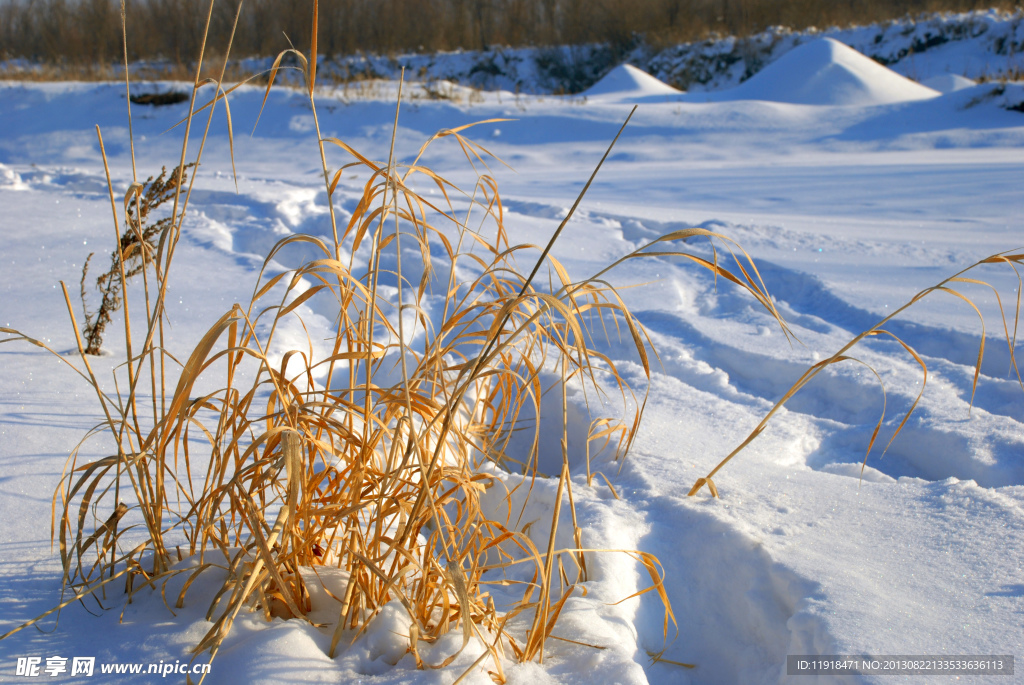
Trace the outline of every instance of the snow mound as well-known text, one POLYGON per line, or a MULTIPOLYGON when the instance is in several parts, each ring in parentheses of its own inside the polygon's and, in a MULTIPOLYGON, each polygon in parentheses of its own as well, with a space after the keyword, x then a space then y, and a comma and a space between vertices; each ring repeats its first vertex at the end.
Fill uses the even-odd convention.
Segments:
POLYGON ((590 88, 581 94, 589 98, 610 99, 643 98, 651 96, 680 95, 682 91, 678 90, 640 69, 628 64, 623 64, 615 68, 590 88))
POLYGON ((941 93, 948 93, 958 91, 976 85, 976 81, 957 74, 945 73, 926 79, 920 83, 925 86, 941 93))
POLYGON ((760 100, 799 104, 822 105, 854 105, 865 106, 927 99, 941 95, 938 91, 924 86, 893 72, 853 49, 831 38, 821 38, 795 48, 742 84, 721 94, 721 100, 760 100))

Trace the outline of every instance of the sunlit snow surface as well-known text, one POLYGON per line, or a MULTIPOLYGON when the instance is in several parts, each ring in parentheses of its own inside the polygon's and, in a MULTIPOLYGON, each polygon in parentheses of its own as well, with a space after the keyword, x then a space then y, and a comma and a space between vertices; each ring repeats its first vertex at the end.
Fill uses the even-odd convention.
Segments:
POLYGON ((719 98, 733 100, 762 100, 814 105, 876 105, 927 99, 938 95, 938 91, 923 86, 882 66, 873 60, 834 39, 825 37, 817 39, 795 48, 735 88, 718 93, 719 98))
MULTIPOLYGON (((506 665, 511 683, 717 683, 834 682, 784 675, 786 654, 1024 654, 1024 394, 1012 373, 997 303, 990 289, 964 286, 986 317, 988 338, 973 410, 968 409, 981 330, 975 310, 951 295, 937 295, 888 327, 916 348, 929 367, 928 386, 916 412, 882 459, 879 448, 860 466, 883 400, 876 378, 856 363, 823 374, 715 479, 722 498, 685 497, 691 485, 734 448, 800 374, 923 289, 990 254, 1024 246, 1024 114, 1003 108, 1016 86, 979 85, 940 95, 825 43, 790 52, 786 79, 752 81, 714 103, 692 102, 633 73, 590 97, 536 98, 449 88, 450 100, 432 100, 414 86, 402 110, 396 148, 403 162, 436 130, 490 118, 509 118, 470 131, 516 171, 494 163, 513 243, 546 243, 635 101, 643 102, 554 251, 575 277, 583 277, 663 232, 699 225, 737 239, 749 253, 800 341, 792 345, 750 298, 686 265, 666 258, 631 263, 613 276, 627 301, 647 327, 659 352, 641 435, 624 466, 598 460, 622 498, 575 478, 574 493, 587 547, 649 550, 663 562, 680 633, 664 657, 697 664, 694 671, 650 660, 648 652, 662 651, 662 610, 653 594, 615 604, 645 586, 645 577, 629 556, 594 556, 588 599, 571 599, 555 633, 605 650, 552 641, 544 665, 506 665)), ((115 231, 94 126, 101 125, 117 197, 122 199, 132 176, 123 84, 8 84, 0 86, 0 326, 15 327, 65 352, 75 345, 58 280, 76 292, 85 256, 107 259, 115 231)), ((253 137, 249 136, 263 93, 243 87, 231 96, 239 190, 232 179, 224 118, 216 115, 170 286, 170 346, 184 353, 234 301, 248 302, 263 255, 280 238, 298 231, 324 236, 330 231, 311 111, 300 92, 275 91, 253 137)), ((49 543, 50 502, 67 454, 101 415, 87 387, 54 358, 24 344, 4 344, 0 354, 0 632, 34 617, 59 602, 59 559, 49 543)), ((213 665, 212 682, 450 683, 477 658, 472 648, 447 669, 419 671, 394 639, 406 629, 400 612, 388 610, 362 639, 331 661, 324 655, 330 636, 307 624, 243 618, 213 665)), ((98 662, 182 662, 209 625, 201 619, 211 587, 199 582, 185 608, 173 617, 156 592, 124 611, 115 589, 104 603, 115 609, 94 617, 79 606, 0 643, 0 674, 14 680, 17 657, 96 656, 98 662)), ((395 85, 377 84, 356 97, 323 91, 318 102, 323 135, 342 138, 373 159, 387 158, 395 85)), ((887 384, 887 415, 878 443, 884 446, 920 388, 920 367, 896 343, 879 340, 855 350, 887 384)), ((177 164, 183 106, 134 110, 135 146, 142 178, 177 164)), ((474 178, 456 146, 441 143, 423 161, 468 189, 474 178)), ((345 221, 367 177, 343 174, 336 201, 345 221)), ((1015 306, 1017 279, 1007 268, 977 273, 1000 288, 1008 312, 1015 306)), ((555 483, 539 482, 527 520, 549 515, 555 483)), ((107 336, 113 356, 92 360, 104 379, 124 353, 114 333, 107 336)), ((571 396, 572 436, 586 430, 582 395, 571 396)), ((434 663, 458 648, 461 636, 420 651, 434 663)), ((86 444, 85 457, 106 455, 109 446, 99 438, 86 444)), ((327 318, 307 310, 314 335, 331 327, 327 318)), ((295 251, 278 259, 285 268, 311 256, 295 251)), ((640 384, 640 366, 623 360, 625 374, 640 384)), ((577 443, 569 451, 578 475, 584 448, 577 443)), ((620 360, 628 346, 611 342, 607 353, 620 360)), ((465 682, 491 683, 482 671, 465 682)), ((867 677, 840 682, 894 682, 867 677)))

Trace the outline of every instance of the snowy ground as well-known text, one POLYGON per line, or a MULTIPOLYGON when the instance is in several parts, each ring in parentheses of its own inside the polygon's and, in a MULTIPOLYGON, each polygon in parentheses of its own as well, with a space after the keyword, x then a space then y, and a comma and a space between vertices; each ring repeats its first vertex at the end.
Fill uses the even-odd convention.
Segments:
MULTIPOLYGON (((575 276, 589 274, 648 239, 683 226, 705 226, 735 238, 756 258, 767 285, 802 342, 792 346, 750 299, 683 264, 661 259, 629 265, 614 276, 629 304, 648 328, 661 355, 640 437, 624 467, 602 463, 622 499, 602 487, 573 486, 587 546, 641 549, 661 558, 680 631, 664 657, 698 665, 693 671, 651 660, 646 653, 663 649, 660 604, 650 596, 612 605, 645 585, 640 569, 625 555, 597 557, 589 598, 571 601, 557 632, 607 650, 554 642, 544 665, 508 666, 510 683, 602 683, 953 682, 957 677, 786 677, 786 654, 1024 654, 1024 398, 1011 367, 992 291, 965 285, 987 318, 989 338, 973 410, 967 409, 981 330, 975 312, 958 299, 934 297, 890 327, 920 352, 930 371, 924 399, 883 460, 875 450, 861 479, 860 463, 882 404, 876 379, 861 365, 844 366, 821 376, 715 479, 722 498, 685 497, 691 485, 737 445, 802 372, 926 287, 990 254, 1023 246, 1024 114, 1002 108, 1015 87, 977 86, 943 95, 902 79, 840 46, 822 42, 801 47, 736 90, 696 101, 626 70, 581 99, 450 90, 451 101, 412 97, 402 110, 397 146, 405 160, 437 129, 500 116, 517 120, 481 126, 475 134, 516 170, 494 165, 516 242, 545 243, 635 101, 640 108, 554 252, 575 276)), ((57 281, 76 287, 87 252, 109 253, 113 241, 109 203, 93 125, 101 125, 118 195, 131 179, 123 86, 112 84, 0 84, 0 321, 68 351, 75 345, 57 281)), ((247 301, 266 249, 289 232, 324 233, 328 228, 311 115, 299 92, 273 93, 255 136, 237 136, 238 192, 233 189, 224 123, 215 123, 172 286, 172 346, 183 351, 234 301, 247 301)), ((0 633, 41 613, 58 601, 59 559, 49 546, 50 499, 68 453, 100 416, 87 388, 53 358, 23 344, 0 347, 0 633)), ((466 655, 446 670, 420 671, 390 647, 386 625, 331 662, 323 653, 330 638, 307 624, 244 619, 214 664, 210 682, 451 683, 475 657, 466 655)), ((207 629, 193 609, 172 617, 157 594, 127 608, 90 616, 81 606, 0 643, 0 680, 13 681, 18 657, 95 656, 98 664, 188 660, 187 650, 207 629)), ((319 106, 324 135, 338 136, 373 158, 387 158, 394 86, 382 84, 366 98, 323 97, 319 106)), ((920 368, 893 342, 858 347, 857 356, 877 369, 889 392, 883 446, 921 386, 920 368)), ((140 176, 176 164, 179 139, 167 130, 187 108, 134 109, 140 176)), ((437 147, 426 162, 458 182, 473 182, 457 148, 437 147)), ((262 93, 240 89, 231 100, 236 132, 252 126, 262 93)), ((978 273, 999 286, 1012 309, 1017 281, 1007 269, 978 273)), ((343 211, 366 178, 342 177, 343 211)), ((92 362, 102 376, 122 353, 113 343, 114 356, 92 362)), ((960 682, 1017 682, 1013 677, 959 677, 960 682)), ((553 499, 554 484, 539 485, 539 503, 553 499)), ((132 677, 96 674, 104 682, 133 682, 132 677)), ((94 440, 86 453, 106 454, 104 445, 94 440)))

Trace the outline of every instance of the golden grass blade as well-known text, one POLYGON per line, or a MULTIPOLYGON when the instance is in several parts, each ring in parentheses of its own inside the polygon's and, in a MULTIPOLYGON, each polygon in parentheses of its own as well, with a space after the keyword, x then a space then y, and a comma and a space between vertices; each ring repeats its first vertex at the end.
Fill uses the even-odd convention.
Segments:
POLYGON ((604 480, 609 489, 616 500, 621 499, 611 482, 604 473, 599 471, 595 473, 601 476, 604 480))
MULTIPOLYGON (((968 303, 980 317, 982 328, 981 341, 972 384, 971 405, 979 378, 986 336, 984 318, 975 304, 961 293, 947 286, 947 284, 960 282, 980 284, 991 287, 986 282, 963 276, 983 264, 1006 264, 1013 268, 1020 283, 1020 275, 1016 267, 1024 258, 1024 253, 1000 253, 978 261, 937 284, 921 291, 874 326, 856 336, 831 357, 810 367, 772 408, 750 434, 705 477, 698 479, 689 492, 689 496, 694 496, 706 485, 712 486, 711 478, 733 458, 765 430, 769 421, 786 402, 827 366, 850 358, 845 353, 866 338, 877 335, 888 335, 897 341, 912 357, 922 369, 923 379, 921 390, 891 438, 889 445, 902 430, 921 398, 927 378, 927 368, 923 360, 908 344, 882 328, 890 321, 900 315, 910 307, 933 292, 946 292, 968 303)), ((1019 319, 1019 292, 1018 288, 1018 307, 1015 313, 1014 336, 1010 337, 1008 328, 1003 324, 1008 337, 1007 343, 1013 359, 1015 346, 1016 326, 1019 319)), ((868 448, 869 452, 878 432, 876 428, 868 448)), ((1004 309, 996 293, 1001 315, 1004 309)), ((1016 360, 1011 365, 1017 370, 1016 360)))
POLYGON ((197 379, 198 371, 211 351, 217 339, 232 325, 238 322, 241 312, 235 307, 230 311, 221 317, 202 338, 185 365, 176 388, 173 394, 173 402, 166 415, 174 417, 180 415, 189 397, 192 387, 197 379))
POLYGON ((318 0, 313 0, 313 10, 311 36, 311 42, 309 66, 308 88, 310 97, 312 97, 315 85, 318 55, 317 47, 318 31, 318 0))
POLYGON ((658 652, 652 652, 648 650, 647 652, 648 656, 652 659, 652 663, 665 663, 689 669, 693 669, 697 667, 696 664, 692 664, 668 659, 663 656, 665 650, 658 652))
MULTIPOLYGON (((190 114, 178 121, 167 129, 162 132, 164 134, 168 133, 184 123, 188 122, 192 117, 213 106, 222 99, 226 100, 226 96, 255 79, 260 75, 256 74, 226 89, 220 89, 213 99, 200 107, 190 111, 190 114)), ((211 79, 204 79, 203 83, 217 84, 217 82, 211 79)))
MULTIPOLYGON (((466 151, 465 141, 458 134, 473 127, 487 124, 514 121, 516 119, 502 118, 491 118, 449 129, 445 129, 434 134, 421 146, 411 165, 413 167, 417 167, 419 161, 430 145, 437 140, 450 136, 455 136, 463 145, 463 150, 466 151)), ((481 146, 477 146, 489 156, 500 161, 500 158, 492 154, 481 146)), ((477 155, 478 159, 482 162, 484 161, 477 155)))
POLYGON ((105 535, 116 530, 117 524, 120 520, 128 511, 128 507, 121 501, 117 506, 114 511, 102 525, 96 529, 94 533, 83 543, 78 548, 77 553, 79 557, 87 551, 96 541, 101 535, 105 535))
POLYGON ((554 562, 554 552, 563 492, 568 475, 568 469, 563 466, 555 496, 551 528, 543 572, 543 579, 540 591, 540 597, 525 651, 528 659, 532 659, 534 654, 538 655, 540 664, 544 662, 544 645, 546 637, 550 611, 551 579, 554 562))
POLYGON ((550 634, 548 638, 552 639, 598 650, 605 650, 609 647, 584 642, 550 634))
POLYGON ((305 74, 308 68, 308 62, 305 56, 300 52, 292 47, 279 53, 275 59, 269 72, 267 87, 266 88, 252 133, 254 134, 259 122, 271 89, 278 73, 282 59, 287 55, 294 55, 302 64, 302 69, 305 74))
MULTIPOLYGON (((219 84, 217 89, 223 94, 222 97, 224 101, 226 121, 228 132, 229 155, 232 169, 232 175, 235 186, 236 194, 238 191, 238 178, 234 152, 234 138, 233 125, 229 101, 226 93, 219 84)), ((237 10, 240 12, 242 3, 240 2, 237 10)), ((238 17, 236 14, 235 21, 237 25, 238 17)))
MULTIPOLYGON (((29 627, 73 604, 80 601, 86 597, 92 595, 98 590, 105 587, 113 581, 128 573, 129 568, 125 567, 124 569, 104 579, 97 581, 83 590, 77 593, 70 599, 64 601, 56 606, 33 619, 24 623, 0 636, 0 641, 13 635, 25 628, 29 627)), ((145 545, 143 544, 134 549, 132 553, 137 553, 143 549, 145 545)))
MULTIPOLYGON (((972 384, 972 392, 969 411, 973 407, 973 403, 985 349, 986 332, 984 318, 976 305, 968 298, 961 293, 950 288, 941 287, 936 289, 955 296, 962 300, 972 307, 978 315, 982 331, 980 339, 979 350, 977 360, 975 366, 972 384)), ((969 279, 961 277, 954 277, 949 280, 955 282, 975 283, 985 285, 989 284, 973 279, 969 279)), ((1001 301, 1000 303, 1000 310, 1002 310, 1001 301)), ((998 301, 998 292, 996 295, 998 301)))
POLYGON ((458 602, 463 635, 463 641, 459 652, 463 651, 473 637, 472 607, 465 574, 461 565, 454 560, 448 560, 447 569, 453 585, 458 602))
POLYGON ((883 452, 883 457, 889 447, 902 430, 922 398, 927 381, 928 374, 926 365, 916 351, 908 345, 901 339, 888 331, 879 329, 870 333, 873 335, 887 335, 891 337, 905 349, 915 360, 922 369, 922 379, 921 388, 911 406, 905 414, 904 417, 892 435, 886 448, 883 452))
POLYGON ((342 169, 338 169, 333 176, 329 184, 328 191, 328 196, 329 200, 332 198, 339 182, 342 174, 342 169))
MULTIPOLYGON (((6 327, 0 327, 0 332, 14 337, 0 339, 0 344, 11 342, 17 342, 22 341, 45 350, 69 367, 83 379, 88 383, 91 383, 90 377, 81 371, 64 356, 50 348, 47 344, 37 339, 28 336, 15 329, 6 327)), ((77 332, 77 326, 75 328, 77 332)))
POLYGON ((636 110, 638 106, 634 106, 612 141, 565 217, 557 228, 546 246, 542 252, 529 276, 525 280, 520 295, 521 297, 530 285, 562 231, 571 219, 614 146, 625 129, 636 110))
POLYGON ((322 139, 322 142, 331 144, 341 148, 348 153, 357 159, 359 163, 368 168, 375 173, 381 171, 381 167, 368 159, 345 142, 337 138, 331 137, 322 139))

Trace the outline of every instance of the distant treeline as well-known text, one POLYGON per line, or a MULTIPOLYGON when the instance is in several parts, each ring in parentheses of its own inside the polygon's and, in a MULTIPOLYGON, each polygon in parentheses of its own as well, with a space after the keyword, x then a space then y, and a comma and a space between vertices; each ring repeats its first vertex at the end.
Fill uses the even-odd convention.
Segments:
MULTIPOLYGON (((714 33, 743 36, 777 24, 796 29, 868 23, 934 11, 962 11, 994 7, 1016 9, 1023 3, 964 0, 320 0, 319 52, 329 55, 353 54, 362 51, 384 54, 399 52, 476 49, 497 44, 510 46, 603 43, 628 47, 638 35, 654 45, 696 40, 714 33)), ((52 64, 101 64, 119 60, 122 54, 120 0, 0 0, 0 58, 24 58, 52 64)), ((129 59, 164 59, 184 64, 196 58, 210 0, 126 0, 129 59)), ((244 0, 232 53, 236 57, 273 55, 292 44, 308 51, 312 0, 244 0)), ((231 0, 221 0, 214 5, 209 44, 214 53, 224 51, 238 5, 231 0)))

